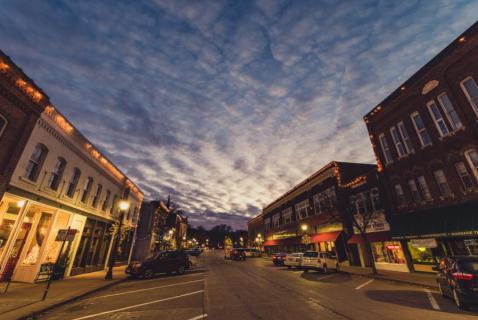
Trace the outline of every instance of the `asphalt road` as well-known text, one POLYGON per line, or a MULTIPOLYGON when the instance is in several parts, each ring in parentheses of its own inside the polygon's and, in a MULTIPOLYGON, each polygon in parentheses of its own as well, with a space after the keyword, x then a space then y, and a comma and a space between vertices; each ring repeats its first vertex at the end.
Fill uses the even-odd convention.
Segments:
POLYGON ((264 259, 250 259, 246 261, 224 261, 221 252, 204 254, 200 259, 200 264, 197 269, 180 276, 160 276, 151 280, 131 280, 54 310, 40 317, 40 319, 150 319, 178 320, 215 319, 237 320, 260 319, 319 319, 323 320, 332 319, 401 319, 437 320, 444 319, 477 319, 478 311, 464 312, 457 309, 451 301, 440 296, 438 292, 421 287, 365 278, 341 273, 320 274, 316 272, 303 273, 302 271, 273 266, 271 262, 264 259))

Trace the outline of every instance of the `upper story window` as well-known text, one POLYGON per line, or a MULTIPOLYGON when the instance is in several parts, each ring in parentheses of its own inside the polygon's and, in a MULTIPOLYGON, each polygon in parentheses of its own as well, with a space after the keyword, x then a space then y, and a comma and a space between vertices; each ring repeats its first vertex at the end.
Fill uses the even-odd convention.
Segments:
POLYGON ((440 170, 435 170, 433 173, 436 182, 439 188, 441 196, 446 197, 451 196, 452 193, 445 175, 443 169, 438 169, 440 170))
POLYGON ((68 182, 68 186, 66 194, 68 197, 73 198, 81 175, 81 171, 77 168, 75 167, 68 182))
POLYGON ((276 228, 280 226, 280 215, 279 213, 272 215, 272 222, 273 228, 276 228))
POLYGON ((478 181, 478 152, 474 149, 470 149, 472 150, 468 150, 464 153, 470 167, 471 168, 476 180, 478 181))
POLYGON ((472 77, 467 78, 461 82, 461 86, 468 100, 474 111, 477 115, 478 117, 478 87, 476 83, 472 77))
POLYGON ((6 127, 8 122, 6 118, 1 114, 0 115, 0 136, 2 135, 6 127))
POLYGON ((378 188, 373 188, 370 193, 371 202, 373 207, 373 211, 380 210, 383 208, 381 200, 380 195, 378 188))
POLYGON ((427 182, 424 176, 420 176, 415 180, 417 180, 419 188, 421 195, 424 200, 431 200, 432 198, 431 193, 428 186, 427 182))
POLYGON ((421 202, 422 200, 421 195, 418 189, 415 179, 410 179, 408 182, 413 202, 421 202))
POLYGON ((455 163, 455 168, 460 179, 462 183, 464 190, 469 190, 474 188, 474 183, 472 178, 468 171, 464 162, 460 161, 460 162, 455 163))
POLYGON ((113 198, 112 204, 112 208, 110 212, 112 214, 113 214, 115 209, 117 209, 117 202, 119 201, 119 197, 116 193, 113 198))
POLYGON ((434 101, 432 99, 427 105, 433 120, 434 120, 435 125, 441 137, 445 136, 449 134, 449 130, 441 113, 438 107, 434 101))
POLYGON ((295 208, 298 219, 304 219, 308 216, 309 204, 309 200, 305 200, 301 202, 297 204, 296 204, 295 208))
POLYGON ((387 164, 393 161, 392 154, 390 149, 386 138, 384 134, 380 134, 379 136, 379 140, 381 145, 382 152, 385 160, 386 165, 387 164))
MULTIPOLYGON (((335 187, 330 187, 315 195, 314 195, 313 199, 315 210, 315 214, 319 214, 326 211, 330 210, 336 207, 337 200, 336 199, 335 187)), ((309 215, 312 215, 312 212, 310 212, 309 215)))
POLYGON ((420 141, 423 148, 424 147, 430 145, 431 145, 431 140, 425 126, 421 117, 419 113, 415 112, 411 114, 411 118, 415 128, 420 141))
POLYGON ((394 187, 397 204, 399 206, 401 206, 405 204, 405 198, 403 190, 401 185, 399 184, 395 184, 394 187))
POLYGON ((265 218, 264 221, 264 227, 266 231, 270 229, 271 219, 269 218, 265 218))
POLYGON ((461 128, 463 125, 455 109, 446 93, 443 93, 438 96, 438 100, 451 126, 452 130, 456 130, 461 128))
POLYGON ((81 199, 81 202, 86 203, 87 203, 88 198, 93 184, 93 178, 89 177, 88 177, 83 187, 83 191, 81 199))
POLYGON ((28 162, 25 173, 25 177, 32 181, 36 181, 37 180, 42 167, 48 153, 48 150, 45 145, 41 144, 38 144, 35 148, 28 162))
POLYGON ((98 184, 96 190, 94 197, 93 196, 92 206, 96 208, 98 204, 99 200, 101 196, 102 189, 102 185, 100 184, 98 184))
POLYGON ((355 201, 355 209, 357 214, 365 214, 367 211, 364 196, 363 194, 359 194, 355 201))
POLYGON ((292 208, 286 208, 282 213, 284 224, 290 224, 292 221, 292 208))
POLYGON ((57 190, 63 176, 64 171, 66 167, 66 161, 63 157, 59 157, 51 173, 50 179, 48 185, 52 190, 57 190))
POLYGON ((397 128, 398 128, 403 142, 407 151, 407 153, 410 153, 414 151, 414 149, 407 131, 403 122, 402 121, 397 124, 397 128))
POLYGON ((111 195, 111 191, 109 190, 107 190, 106 195, 101 208, 102 211, 106 211, 108 209, 109 205, 109 203, 111 195))
POLYGON ((405 146, 397 129, 395 126, 394 126, 390 128, 390 130, 395 147, 400 158, 406 155, 407 155, 407 150, 406 152, 405 146))

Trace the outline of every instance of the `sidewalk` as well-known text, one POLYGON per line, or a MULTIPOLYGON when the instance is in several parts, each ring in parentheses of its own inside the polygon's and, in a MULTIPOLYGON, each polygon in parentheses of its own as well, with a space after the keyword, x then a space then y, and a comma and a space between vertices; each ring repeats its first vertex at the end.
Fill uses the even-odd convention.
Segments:
POLYGON ((126 279, 126 275, 124 272, 126 266, 119 266, 114 268, 113 277, 114 280, 104 280, 106 270, 75 276, 64 280, 52 281, 47 297, 45 301, 41 300, 47 283, 32 284, 26 283, 12 282, 6 294, 3 293, 7 283, 0 283, 0 320, 28 318, 30 315, 41 312, 104 288, 118 283, 126 279))
POLYGON ((352 274, 378 279, 398 282, 415 285, 424 286, 432 288, 438 288, 436 280, 436 275, 427 273, 410 273, 390 271, 378 270, 378 274, 374 276, 372 272, 371 268, 358 267, 354 266, 341 266, 341 271, 352 274))

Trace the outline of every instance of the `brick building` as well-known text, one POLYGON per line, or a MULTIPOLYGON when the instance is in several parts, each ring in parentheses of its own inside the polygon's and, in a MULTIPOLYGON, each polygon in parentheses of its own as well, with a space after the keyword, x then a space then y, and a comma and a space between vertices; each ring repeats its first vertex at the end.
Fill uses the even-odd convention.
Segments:
POLYGON ((254 247, 262 249, 262 245, 264 241, 264 224, 263 217, 264 216, 260 215, 251 219, 247 222, 248 232, 249 246, 254 247))
POLYGON ((364 117, 376 157, 385 193, 388 199, 388 208, 391 218, 391 235, 393 239, 401 241, 411 270, 420 271, 430 271, 437 258, 446 254, 478 254, 478 160, 478 24, 474 24, 391 94, 364 117))

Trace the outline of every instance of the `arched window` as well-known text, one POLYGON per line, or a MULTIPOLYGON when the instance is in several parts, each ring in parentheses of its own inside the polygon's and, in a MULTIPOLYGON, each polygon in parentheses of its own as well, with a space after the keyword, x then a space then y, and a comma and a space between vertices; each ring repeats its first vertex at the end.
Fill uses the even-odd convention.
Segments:
POLYGON ((89 176, 85 182, 83 189, 83 193, 81 198, 81 202, 86 203, 87 203, 88 198, 91 191, 91 190, 93 183, 93 178, 90 177, 89 176))
POLYGON ((40 172, 45 160, 48 153, 48 150, 45 145, 41 144, 38 144, 35 148, 30 158, 26 167, 25 173, 25 177, 30 180, 35 182, 38 178, 40 172))
POLYGON ((101 210, 104 211, 106 211, 107 210, 109 206, 109 202, 110 200, 111 194, 110 190, 107 190, 105 199, 104 199, 101 210))
POLYGON ((99 199, 101 196, 102 189, 102 185, 100 184, 98 184, 96 190, 94 197, 93 196, 92 206, 96 208, 98 204, 99 200, 99 199))
POLYGON ((464 152, 465 156, 465 157, 477 181, 478 181, 478 153, 476 149, 471 149, 464 152))
POLYGON ((73 198, 81 175, 81 171, 77 168, 75 167, 73 170, 72 174, 68 183, 68 188, 66 194, 68 197, 73 198))
POLYGON ((66 167, 66 161, 63 157, 59 157, 51 173, 50 179, 48 185, 52 190, 57 190, 63 176, 64 171, 66 167))
POLYGON ((6 118, 1 114, 0 115, 0 136, 2 135, 6 127, 8 122, 6 118))
POLYGON ((117 203, 119 199, 119 197, 116 193, 113 198, 112 206, 111 210, 111 214, 112 214, 115 212, 113 211, 117 209, 117 203))

